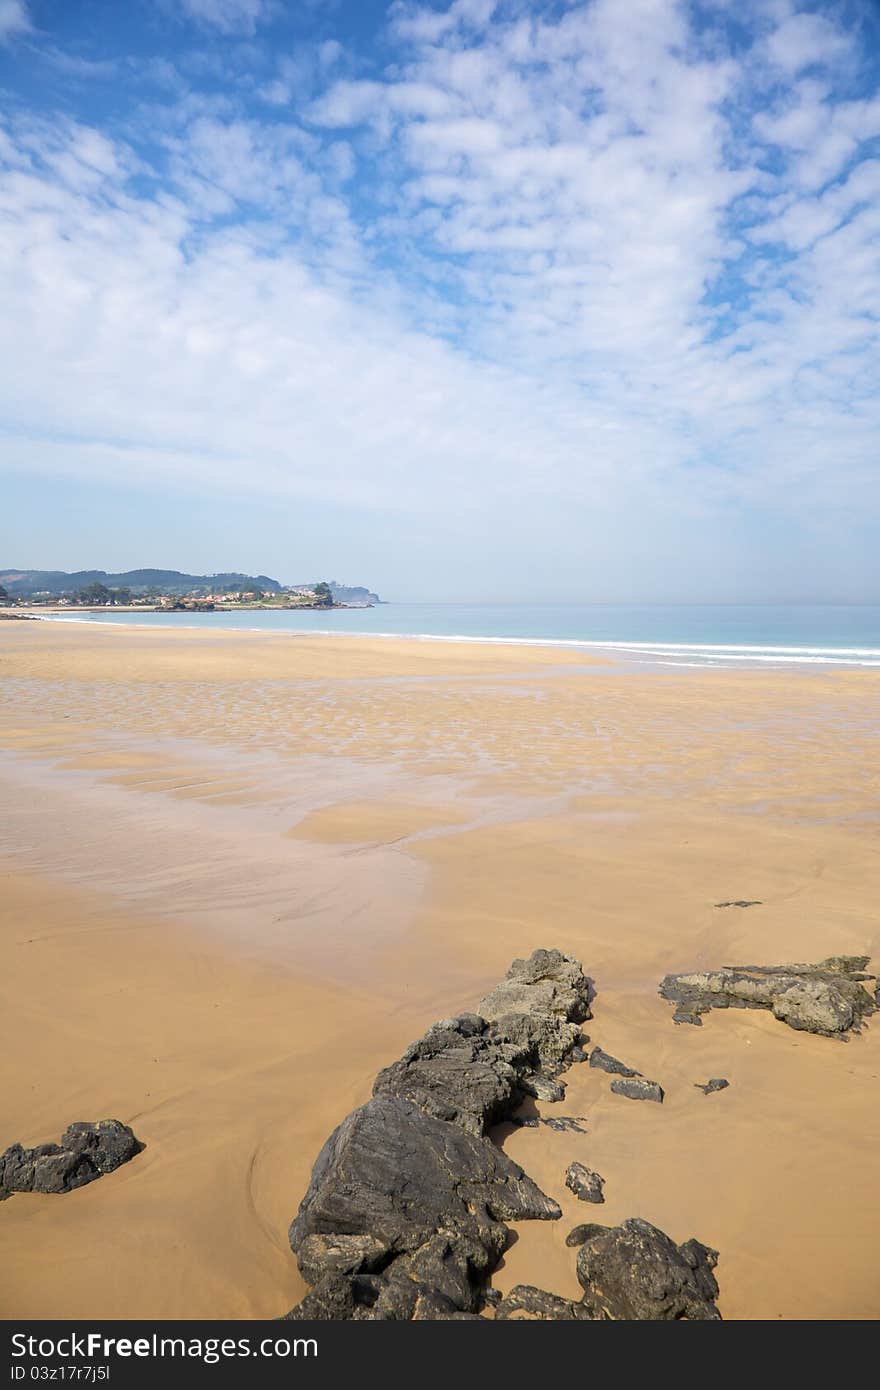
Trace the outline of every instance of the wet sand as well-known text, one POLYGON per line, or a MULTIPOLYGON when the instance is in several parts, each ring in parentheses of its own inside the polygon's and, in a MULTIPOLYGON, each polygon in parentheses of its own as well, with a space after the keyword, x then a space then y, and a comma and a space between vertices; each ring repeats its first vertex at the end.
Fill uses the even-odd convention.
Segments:
POLYGON ((880 954, 876 674, 857 671, 639 670, 557 649, 13 623, 0 627, 0 929, 3 949, 0 1144, 53 1140, 73 1120, 113 1116, 132 1124, 147 1150, 119 1172, 64 1197, 16 1196, 0 1206, 0 1313, 7 1317, 249 1317, 281 1314, 303 1291, 285 1236, 319 1147, 334 1124, 368 1095, 374 1074, 437 1017, 473 1004, 515 956, 552 944, 577 956, 598 984, 591 1038, 665 1086, 663 1107, 612 1096, 604 1073, 573 1067, 566 1101, 537 1111, 584 1116, 585 1135, 502 1129, 498 1140, 564 1208, 563 1222, 521 1224, 494 1283, 532 1282, 565 1295, 579 1292, 564 1235, 576 1221, 646 1216, 679 1240, 694 1235, 719 1249, 720 1307, 727 1318, 872 1318, 880 1312, 877 1096, 880 1023, 847 1044, 797 1034, 757 1011, 709 1015, 702 1029, 676 1028, 655 989, 663 972, 701 965, 812 959, 839 952, 880 954), (604 1207, 577 1203, 562 1182, 575 1158, 606 1177, 604 1207), (706 1098, 693 1084, 724 1075, 731 1087, 706 1098), (747 911, 713 904, 737 898, 762 900, 747 911))

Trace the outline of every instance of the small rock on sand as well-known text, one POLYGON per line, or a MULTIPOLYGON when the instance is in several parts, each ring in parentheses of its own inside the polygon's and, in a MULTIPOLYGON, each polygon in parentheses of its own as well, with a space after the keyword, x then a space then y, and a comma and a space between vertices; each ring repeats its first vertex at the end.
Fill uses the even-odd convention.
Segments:
POLYGON ((600 1047, 595 1047, 590 1056, 590 1067, 600 1069, 608 1073, 620 1075, 626 1077, 636 1077, 642 1074, 629 1067, 620 1060, 605 1052, 600 1047))
POLYGON ((20 1144, 13 1144, 0 1157, 0 1201, 15 1192, 66 1193, 85 1185, 113 1171, 142 1151, 144 1147, 127 1125, 113 1119, 94 1122, 78 1122, 70 1125, 63 1135, 59 1144, 49 1143, 26 1149, 20 1144))
POLYGON ((639 1079, 622 1078, 611 1082, 611 1090, 615 1093, 634 1100, 648 1100, 663 1103, 664 1093, 660 1085, 654 1081, 639 1079))
POLYGON ((577 1162, 572 1162, 568 1168, 565 1179, 565 1184, 580 1200, 598 1204, 604 1203, 604 1179, 594 1171, 577 1162))

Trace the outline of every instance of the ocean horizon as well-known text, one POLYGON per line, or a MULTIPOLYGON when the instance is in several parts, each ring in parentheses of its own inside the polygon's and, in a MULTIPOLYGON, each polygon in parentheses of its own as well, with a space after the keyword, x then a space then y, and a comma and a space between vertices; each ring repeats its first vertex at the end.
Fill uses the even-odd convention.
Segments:
POLYGON ((295 635, 324 635, 526 644, 609 650, 632 662, 681 666, 781 665, 880 667, 880 605, 806 604, 763 605, 651 604, 384 603, 377 607, 324 610, 248 610, 205 613, 108 612, 56 615, 55 620, 144 626, 204 628, 295 635))

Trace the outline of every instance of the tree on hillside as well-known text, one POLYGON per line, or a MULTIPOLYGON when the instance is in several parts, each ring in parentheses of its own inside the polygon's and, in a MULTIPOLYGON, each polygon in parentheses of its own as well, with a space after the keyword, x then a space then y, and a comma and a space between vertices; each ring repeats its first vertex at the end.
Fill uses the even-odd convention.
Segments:
POLYGON ((322 606, 332 606, 333 602, 332 590, 327 582, 322 581, 314 585, 314 592, 317 603, 322 606))
POLYGON ((112 601, 112 593, 103 583, 97 582, 82 588, 76 596, 77 602, 86 605, 106 605, 112 601))

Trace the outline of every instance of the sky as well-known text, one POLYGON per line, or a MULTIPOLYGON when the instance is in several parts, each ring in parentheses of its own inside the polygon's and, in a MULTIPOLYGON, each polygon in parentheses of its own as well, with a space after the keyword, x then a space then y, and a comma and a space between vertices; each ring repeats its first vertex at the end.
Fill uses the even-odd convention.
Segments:
POLYGON ((0 0, 0 568, 244 570, 298 583, 324 577, 368 585, 390 600, 879 601, 880 2, 872 0, 128 0, 0 0))

